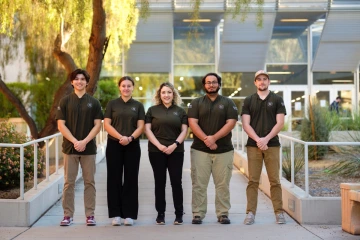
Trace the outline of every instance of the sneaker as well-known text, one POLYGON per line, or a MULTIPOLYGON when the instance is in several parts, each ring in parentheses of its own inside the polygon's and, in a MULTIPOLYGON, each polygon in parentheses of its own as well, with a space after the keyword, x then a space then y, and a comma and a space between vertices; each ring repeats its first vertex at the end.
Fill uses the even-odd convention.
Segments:
POLYGON ((244 224, 248 225, 252 225, 254 223, 255 219, 255 215, 250 211, 251 212, 248 212, 244 221, 244 224))
POLYGON ((279 224, 285 224, 286 222, 284 214, 282 212, 278 214, 276 214, 276 223, 279 224))
POLYGON ((181 215, 178 216, 177 215, 174 221, 174 225, 182 225, 183 223, 183 216, 181 215))
POLYGON ((192 220, 192 224, 202 224, 202 221, 200 216, 194 216, 192 220))
POLYGON ((129 218, 126 218, 124 222, 124 225, 127 226, 132 226, 134 223, 133 219, 129 218))
POLYGON ((218 222, 220 222, 222 224, 230 224, 230 219, 227 217, 229 216, 223 215, 219 217, 218 218, 218 222))
POLYGON ((96 224, 96 220, 95 222, 94 216, 88 216, 86 220, 87 227, 88 226, 95 226, 96 224))
POLYGON ((156 224, 159 225, 165 225, 165 214, 161 214, 159 213, 156 219, 156 224))
POLYGON ((119 217, 114 217, 112 221, 112 226, 121 226, 121 218, 119 217))
POLYGON ((61 220, 60 226, 70 226, 72 224, 73 220, 73 218, 66 216, 65 215, 62 221, 61 220))

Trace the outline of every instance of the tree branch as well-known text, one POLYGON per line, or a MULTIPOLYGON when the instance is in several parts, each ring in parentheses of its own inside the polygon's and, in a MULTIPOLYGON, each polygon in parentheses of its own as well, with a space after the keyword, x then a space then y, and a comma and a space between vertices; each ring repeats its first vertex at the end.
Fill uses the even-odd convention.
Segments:
POLYGON ((38 137, 38 130, 36 125, 34 121, 30 116, 26 110, 24 106, 21 102, 11 91, 2 80, 1 74, 0 76, 0 91, 13 105, 18 111, 20 115, 25 121, 28 125, 30 129, 31 134, 34 139, 37 139, 38 137))

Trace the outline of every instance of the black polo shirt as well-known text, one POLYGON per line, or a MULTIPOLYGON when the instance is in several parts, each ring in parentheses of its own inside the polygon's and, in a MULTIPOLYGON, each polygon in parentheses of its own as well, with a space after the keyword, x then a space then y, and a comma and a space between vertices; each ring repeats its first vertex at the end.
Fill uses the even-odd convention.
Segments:
MULTIPOLYGON (((97 119, 103 120, 103 116, 100 104, 98 100, 86 93, 80 98, 73 92, 61 99, 58 108, 56 115, 56 120, 65 120, 65 125, 76 139, 80 141, 86 138, 94 126, 94 120, 97 119)), ((86 148, 83 152, 77 152, 74 147, 73 143, 64 137, 62 146, 63 148, 63 153, 68 154, 91 155, 96 154, 97 148, 95 138, 87 143, 86 148)))
MULTIPOLYGON (((149 108, 146 114, 146 123, 151 123, 151 129, 153 133, 159 142, 163 145, 168 146, 174 143, 180 134, 181 132, 182 124, 188 125, 188 118, 186 113, 184 109, 176 105, 172 105, 168 108, 162 104, 158 104, 149 108)), ((160 152, 160 150, 153 144, 149 140, 148 145, 148 152, 160 152)), ((184 144, 182 142, 173 152, 184 152, 184 144)))
MULTIPOLYGON (((213 102, 206 94, 205 96, 195 99, 191 103, 188 108, 188 117, 198 119, 198 124, 202 130, 206 135, 213 135, 221 129, 226 123, 227 119, 238 119, 238 111, 236 106, 234 102, 230 99, 226 97, 219 95, 213 102)), ((234 149, 232 144, 231 137, 232 135, 230 131, 226 136, 216 141, 218 147, 216 150, 212 150, 206 146, 204 142, 194 135, 194 140, 191 148, 201 151, 209 153, 222 153, 230 151, 234 149)))
MULTIPOLYGON (((121 97, 116 99, 109 101, 107 105, 105 114, 105 118, 111 118, 111 126, 113 126, 117 132, 118 132, 122 135, 127 136, 131 136, 137 128, 137 124, 138 120, 145 120, 145 113, 143 104, 137 101, 132 98, 125 102, 121 97)), ((115 138, 109 134, 108 136, 110 139, 118 141, 120 139, 115 138)), ((139 141, 138 137, 136 140, 134 141, 139 141)))
MULTIPOLYGON (((278 95, 270 91, 267 97, 263 101, 257 93, 250 96, 246 97, 243 104, 241 115, 245 114, 250 116, 250 124, 251 126, 259 137, 264 137, 268 135, 276 124, 276 114, 282 114, 286 115, 286 111, 284 103, 282 98, 278 95)), ((268 147, 281 146, 277 135, 268 142, 268 147)), ((255 140, 248 138, 247 146, 252 146, 257 147, 255 140)))

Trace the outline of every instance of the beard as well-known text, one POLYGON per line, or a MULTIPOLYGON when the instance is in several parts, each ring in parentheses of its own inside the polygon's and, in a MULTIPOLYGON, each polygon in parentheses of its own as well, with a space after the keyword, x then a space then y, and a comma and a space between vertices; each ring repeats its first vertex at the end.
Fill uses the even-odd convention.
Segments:
POLYGON ((258 91, 267 91, 268 90, 268 86, 264 86, 266 87, 260 87, 259 86, 258 91))
POLYGON ((204 89, 207 94, 214 94, 219 93, 217 92, 221 89, 220 88, 219 86, 216 90, 210 91, 205 88, 204 89))

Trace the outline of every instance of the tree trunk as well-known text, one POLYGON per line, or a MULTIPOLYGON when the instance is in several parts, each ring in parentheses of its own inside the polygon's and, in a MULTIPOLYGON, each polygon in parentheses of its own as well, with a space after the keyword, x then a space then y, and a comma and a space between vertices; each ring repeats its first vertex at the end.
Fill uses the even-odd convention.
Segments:
POLYGON ((38 137, 38 130, 36 125, 34 121, 29 115, 21 101, 15 96, 2 80, 1 75, 0 76, 0 92, 4 94, 7 99, 13 104, 18 111, 20 115, 25 121, 28 124, 32 138, 37 139, 38 137))

